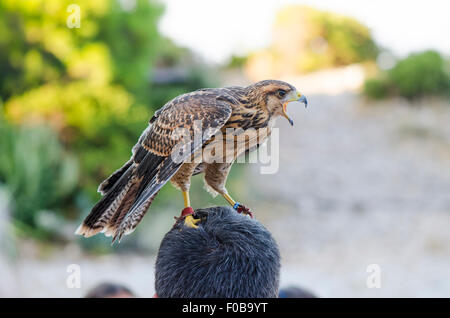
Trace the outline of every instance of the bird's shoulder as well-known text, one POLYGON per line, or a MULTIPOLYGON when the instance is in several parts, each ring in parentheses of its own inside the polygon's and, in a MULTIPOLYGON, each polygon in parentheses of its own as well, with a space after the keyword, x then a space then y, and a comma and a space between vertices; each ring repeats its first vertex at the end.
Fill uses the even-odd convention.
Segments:
POLYGON ((154 153, 158 155, 165 156, 169 154, 176 143, 176 138, 179 128, 186 129, 192 136, 196 127, 196 121, 201 121, 201 129, 205 130, 209 130, 211 134, 221 128, 227 121, 230 117, 233 111, 233 106, 239 102, 230 90, 220 88, 211 88, 207 89, 202 89, 181 95, 171 100, 155 113, 149 122, 149 125, 142 135, 138 143, 137 148, 142 147, 148 152, 154 153))
POLYGON ((234 90, 231 90, 227 88, 204 88, 177 96, 168 102, 162 107, 155 112, 149 123, 153 123, 160 118, 174 119, 180 115, 190 117, 195 120, 200 119, 202 114, 205 115, 204 111, 211 114, 216 113, 220 115, 225 115, 237 105, 241 102, 240 101, 234 90))

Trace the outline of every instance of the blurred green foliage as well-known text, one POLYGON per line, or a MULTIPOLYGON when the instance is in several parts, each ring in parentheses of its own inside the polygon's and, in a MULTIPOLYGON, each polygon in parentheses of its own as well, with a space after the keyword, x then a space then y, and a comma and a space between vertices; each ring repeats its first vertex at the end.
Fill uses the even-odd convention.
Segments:
POLYGON ((373 99, 381 99, 385 98, 391 94, 390 91, 391 90, 387 80, 384 78, 379 77, 381 78, 370 78, 365 81, 364 84, 363 90, 366 95, 373 99))
POLYGON ((149 113, 142 105, 132 105, 132 96, 120 86, 112 85, 93 87, 83 82, 75 81, 64 85, 52 84, 46 84, 26 92, 22 95, 9 99, 6 103, 6 117, 10 122, 32 125, 39 123, 44 123, 52 127, 58 134, 62 142, 72 151, 78 155, 83 172, 81 176, 80 184, 90 195, 92 199, 96 197, 96 189, 99 181, 123 164, 131 155, 131 147, 145 127, 149 113))
POLYGON ((397 63, 393 69, 389 72, 389 76, 394 86, 398 91, 399 94, 408 98, 412 98, 420 96, 435 94, 440 94, 447 91, 450 87, 450 76, 445 72, 444 65, 444 60, 437 51, 427 51, 422 53, 412 54, 397 63))
POLYGON ((449 95, 450 89, 450 76, 446 67, 444 58, 437 52, 429 50, 423 52, 411 54, 405 58, 397 62, 393 68, 385 72, 381 72, 377 77, 368 79, 365 83, 364 88, 364 92, 369 98, 378 99, 398 95, 410 99, 432 95, 449 95))
POLYGON ((247 62, 248 58, 248 56, 244 55, 232 55, 228 61, 226 65, 227 68, 240 68, 244 67, 247 62))
POLYGON ((269 48, 255 53, 250 56, 247 64, 247 68, 251 76, 258 78, 268 77, 259 68, 264 64, 275 73, 271 76, 279 76, 287 74, 300 74, 321 69, 358 63, 375 59, 378 53, 378 48, 368 27, 353 18, 304 6, 291 5, 280 10, 277 14, 273 29, 273 40, 269 48))
POLYGON ((6 0, 0 3, 0 65, 2 72, 0 79, 1 96, 4 100, 15 94, 20 94, 43 83, 68 82, 72 80, 81 80, 98 85, 119 84, 132 93, 141 93, 146 89, 145 84, 155 58, 160 39, 157 32, 157 20, 162 11, 160 6, 149 0, 136 0, 133 8, 124 9, 121 5, 121 1, 109 0, 80 0, 75 3, 80 6, 81 20, 80 28, 70 28, 66 25, 71 13, 67 11, 68 6, 75 2, 68 0, 28 0, 24 1, 6 0))
MULTIPOLYGON (((355 19, 337 14, 310 8, 304 8, 308 23, 313 35, 308 40, 304 53, 307 58, 299 61, 301 70, 310 71, 326 67, 335 66, 346 65, 374 59, 378 52, 377 46, 371 36, 370 31, 367 27, 355 19)), ((283 19, 283 12, 279 18, 283 19)))
POLYGON ((124 8, 119 1, 100 0, 96 1, 77 1, 81 14, 81 28, 69 28, 66 23, 70 15, 67 9, 71 1, 49 0, 35 1, 5 1, 0 4, 0 33, 0 63, 2 70, 0 77, 1 96, 5 103, 5 116, 7 120, 17 124, 50 124, 57 132, 62 142, 70 149, 79 155, 82 169, 81 184, 94 197, 97 183, 122 163, 130 154, 130 148, 145 126, 145 121, 151 114, 139 101, 144 101, 148 95, 148 80, 152 65, 156 59, 158 44, 161 40, 157 33, 156 22, 162 10, 160 6, 146 0, 137 0, 133 8, 124 8))
POLYGON ((78 177, 78 168, 76 159, 65 151, 53 131, 45 127, 23 128, 15 127, 0 121, 0 183, 6 184, 12 196, 13 217, 16 222, 26 226, 35 227, 37 223, 38 212, 45 210, 58 210, 69 199, 76 189, 78 177))
POLYGON ((206 86, 210 83, 205 73, 188 50, 178 47, 169 40, 160 36, 157 29, 157 23, 163 9, 159 3, 151 0, 122 1, 116 0, 27 0, 21 1, 5 0, 0 2, 0 115, 1 135, 0 180, 9 190, 13 197, 12 215, 24 232, 38 230, 41 211, 59 211, 58 215, 78 218, 81 211, 85 214, 100 196, 96 191, 99 183, 131 157, 131 149, 146 126, 152 112, 177 95, 206 86), (185 69, 184 75, 176 81, 155 81, 159 69, 177 68, 185 69), (74 3, 80 7, 80 28, 69 28, 67 23, 74 12, 67 8, 74 3))

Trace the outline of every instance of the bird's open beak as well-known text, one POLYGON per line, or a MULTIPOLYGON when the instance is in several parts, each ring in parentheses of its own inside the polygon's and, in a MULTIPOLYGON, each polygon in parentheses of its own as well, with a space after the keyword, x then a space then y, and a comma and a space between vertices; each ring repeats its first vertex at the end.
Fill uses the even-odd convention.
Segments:
POLYGON ((287 96, 286 100, 283 104, 283 116, 288 120, 292 127, 293 125, 293 120, 288 116, 287 111, 287 107, 288 103, 293 102, 301 102, 305 104, 305 106, 306 108, 308 103, 306 97, 298 92, 293 92, 293 93, 287 96))

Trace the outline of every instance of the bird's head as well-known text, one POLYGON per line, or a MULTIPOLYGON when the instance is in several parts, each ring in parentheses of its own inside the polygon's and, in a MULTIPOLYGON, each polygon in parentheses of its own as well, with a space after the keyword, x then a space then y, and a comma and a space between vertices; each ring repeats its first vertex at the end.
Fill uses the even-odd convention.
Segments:
POLYGON ((264 107, 267 109, 271 116, 282 116, 286 118, 292 126, 294 121, 287 115, 287 105, 291 102, 303 102, 307 107, 307 100, 305 96, 298 92, 296 88, 288 83, 276 80, 265 80, 256 83, 248 87, 249 96, 258 107, 264 107))

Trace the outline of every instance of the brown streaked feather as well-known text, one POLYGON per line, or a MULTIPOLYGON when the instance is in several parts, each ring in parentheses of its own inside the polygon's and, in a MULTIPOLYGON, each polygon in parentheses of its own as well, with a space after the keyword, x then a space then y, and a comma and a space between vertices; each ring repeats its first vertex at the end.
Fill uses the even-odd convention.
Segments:
POLYGON ((108 236, 114 235, 115 231, 123 218, 128 210, 132 205, 137 196, 138 189, 142 181, 143 177, 138 177, 136 176, 134 181, 131 186, 127 189, 127 193, 126 197, 124 197, 119 206, 113 215, 109 220, 105 228, 104 226, 105 235, 108 236))
POLYGON ((126 164, 116 171, 109 177, 100 184, 98 188, 98 192, 104 195, 112 189, 112 188, 115 184, 126 171, 133 163, 133 161, 129 160, 126 164))
MULTIPOLYGON (((138 217, 142 212, 141 207, 146 205, 149 200, 153 200, 155 193, 159 191, 163 185, 169 181, 182 165, 183 161, 187 159, 207 142, 216 132, 220 130, 229 118, 231 114, 231 108, 224 103, 220 109, 215 107, 206 112, 199 112, 194 116, 203 122, 203 131, 202 142, 197 145, 193 142, 190 146, 190 151, 184 153, 180 162, 174 162, 171 156, 166 157, 160 166, 157 173, 148 184, 143 192, 139 196, 124 218, 115 234, 115 239, 119 236, 119 241, 123 234, 128 234, 135 228, 142 217, 138 217)), ((191 121, 183 121, 190 124, 183 126, 191 132, 192 137, 194 133, 193 128, 194 123, 191 121)), ((166 150, 162 147, 160 147, 161 152, 166 150)), ((152 123, 156 124, 157 120, 152 123)))
POLYGON ((132 165, 126 170, 107 194, 100 199, 80 226, 76 231, 76 234, 83 235, 87 237, 94 235, 102 231, 107 224, 109 220, 114 214, 116 210, 120 205, 121 199, 122 201, 131 185, 130 180, 136 166, 132 165))
POLYGON ((199 91, 179 96, 157 111, 150 121, 150 125, 141 136, 138 143, 134 146, 132 159, 112 175, 99 188, 105 195, 95 206, 76 233, 87 236, 93 235, 102 231, 116 238, 133 231, 142 218, 161 187, 176 173, 183 162, 175 163, 171 157, 172 152, 179 141, 173 138, 172 134, 176 128, 187 128, 192 138, 194 134, 194 120, 202 120, 202 130, 208 130, 199 146, 192 144, 183 155, 182 160, 186 159, 224 125, 231 115, 232 107, 231 103, 238 103, 235 99, 224 90, 217 89, 199 91))

